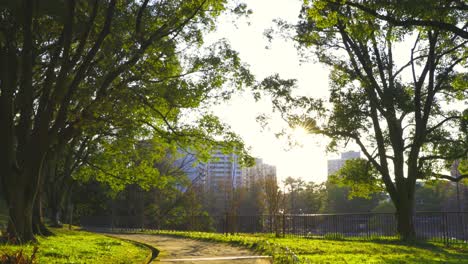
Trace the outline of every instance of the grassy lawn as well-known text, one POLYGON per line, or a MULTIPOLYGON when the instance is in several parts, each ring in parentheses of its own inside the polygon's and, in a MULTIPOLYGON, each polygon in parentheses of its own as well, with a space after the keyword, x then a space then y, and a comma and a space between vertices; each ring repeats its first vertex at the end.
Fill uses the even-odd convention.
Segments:
MULTIPOLYGON (((73 230, 71 231, 63 229, 52 229, 56 235, 49 237, 38 237, 39 247, 37 254, 37 263, 144 263, 148 255, 151 254, 151 250, 145 247, 121 240, 83 231, 73 230)), ((0 245, 0 255, 9 252, 13 252, 22 249, 27 256, 30 256, 34 246, 31 244, 22 246, 0 245)))
POLYGON ((379 240, 369 241, 352 239, 338 240, 315 239, 299 238, 276 238, 270 235, 260 234, 253 235, 249 234, 228 235, 198 232, 189 232, 155 231, 154 233, 179 236, 242 245, 273 256, 276 263, 455 263, 468 263, 468 246, 445 247, 441 244, 433 243, 425 243, 407 244, 395 239, 379 240))

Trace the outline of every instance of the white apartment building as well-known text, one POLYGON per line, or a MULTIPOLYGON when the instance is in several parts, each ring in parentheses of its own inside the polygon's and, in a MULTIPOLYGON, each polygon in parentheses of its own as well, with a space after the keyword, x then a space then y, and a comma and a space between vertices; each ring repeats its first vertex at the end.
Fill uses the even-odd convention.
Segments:
POLYGON ((358 150, 357 152, 353 151, 347 151, 349 152, 345 152, 341 153, 341 158, 339 159, 328 160, 328 177, 336 172, 345 164, 346 160, 360 158, 360 153, 358 150))
POLYGON ((242 186, 242 171, 239 164, 238 157, 236 154, 225 154, 220 151, 216 151, 212 156, 212 158, 209 162, 200 165, 204 167, 205 179, 205 187, 209 190, 215 191, 224 190, 235 188, 242 186))
POLYGON ((268 178, 273 179, 276 181, 276 166, 267 164, 263 162, 263 160, 259 158, 255 158, 255 165, 251 167, 246 168, 242 168, 242 182, 244 187, 251 188, 255 182, 263 181, 268 178))

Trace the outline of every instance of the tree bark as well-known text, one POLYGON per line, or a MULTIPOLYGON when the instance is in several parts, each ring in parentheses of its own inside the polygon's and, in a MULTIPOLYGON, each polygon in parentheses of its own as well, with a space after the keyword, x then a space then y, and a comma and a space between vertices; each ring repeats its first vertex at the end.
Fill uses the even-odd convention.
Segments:
POLYGON ((57 205, 59 204, 53 204, 55 205, 50 205, 49 210, 50 208, 51 222, 51 226, 54 227, 62 227, 63 225, 61 219, 61 208, 57 205))
POLYGON ((39 191, 37 196, 36 197, 33 209, 33 217, 32 221, 33 229, 33 233, 37 235, 48 236, 53 235, 53 234, 46 226, 44 222, 43 213, 42 199, 43 193, 42 191, 39 191))
POLYGON ((412 240, 414 239, 416 235, 414 227, 413 216, 413 211, 412 206, 404 205, 400 205, 400 208, 397 207, 396 214, 397 212, 397 230, 403 240, 412 240))
POLYGON ((8 189, 11 190, 7 193, 9 204, 9 213, 10 219, 8 224, 7 231, 9 237, 9 241, 13 243, 19 243, 19 244, 31 241, 36 241, 32 228, 32 218, 34 195, 33 187, 31 183, 25 183, 27 184, 9 185, 8 189))
POLYGON ((416 235, 414 224, 414 191, 415 189, 413 185, 400 185, 402 188, 398 190, 398 200, 393 201, 396 208, 397 227, 397 231, 401 239, 406 241, 410 241, 415 239, 416 235))
POLYGON ((9 236, 13 242, 20 243, 24 243, 32 241, 36 241, 33 230, 33 209, 35 200, 40 182, 43 161, 45 154, 43 151, 34 151, 30 148, 28 153, 24 157, 25 162, 22 165, 23 170, 16 170, 20 173, 15 173, 15 171, 5 175, 5 187, 9 210, 10 218, 7 230, 9 236))

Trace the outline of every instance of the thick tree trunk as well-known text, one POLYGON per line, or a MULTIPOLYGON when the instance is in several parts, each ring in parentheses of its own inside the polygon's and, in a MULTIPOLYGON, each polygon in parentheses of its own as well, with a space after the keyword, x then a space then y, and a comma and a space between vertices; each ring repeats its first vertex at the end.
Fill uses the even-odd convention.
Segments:
POLYGON ((40 179, 44 153, 38 152, 32 152, 24 158, 28 161, 23 164, 21 173, 13 173, 6 175, 5 180, 6 185, 5 188, 9 208, 10 218, 7 231, 10 237, 17 243, 24 243, 32 241, 35 241, 33 229, 33 208, 38 189, 40 183, 40 179))
POLYGON ((416 235, 414 225, 413 219, 414 213, 414 208, 412 199, 405 198, 400 196, 400 201, 396 204, 397 230, 402 240, 414 240, 416 235))
MULTIPOLYGON (((47 159, 42 167, 40 177, 38 183, 37 193, 35 199, 33 210, 33 217, 32 221, 33 225, 33 233, 37 235, 47 236, 54 235, 46 226, 44 222, 43 211, 43 207, 44 185, 45 179, 48 175, 49 163, 51 162, 47 159)), ((49 155, 45 156, 50 159, 49 155)))
POLYGON ((44 222, 43 214, 42 197, 42 191, 39 191, 37 196, 36 197, 33 209, 33 217, 32 221, 33 227, 33 233, 37 235, 48 236, 53 235, 53 234, 46 226, 44 222))
POLYGON ((413 213, 406 210, 397 210, 397 228, 398 232, 403 240, 414 240, 414 239, 416 235, 414 227, 413 218, 413 213))
POLYGON ((8 224, 7 232, 9 237, 10 242, 15 243, 23 243, 31 241, 35 241, 34 234, 32 228, 32 219, 33 207, 34 195, 31 184, 19 184, 17 185, 9 185, 10 190, 8 194, 9 208, 9 212, 10 220, 8 224))

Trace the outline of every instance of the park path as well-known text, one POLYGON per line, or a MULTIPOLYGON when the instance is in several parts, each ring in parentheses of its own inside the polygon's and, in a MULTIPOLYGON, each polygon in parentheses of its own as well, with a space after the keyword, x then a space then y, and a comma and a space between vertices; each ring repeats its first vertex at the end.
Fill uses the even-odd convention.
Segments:
POLYGON ((226 264, 230 263, 239 264, 270 264, 271 260, 262 256, 256 256, 255 253, 247 249, 233 246, 227 244, 208 242, 184 238, 179 238, 170 236, 137 234, 106 234, 108 235, 124 239, 131 240, 150 245, 158 249, 160 252, 156 260, 151 263, 180 264, 200 264, 204 263, 209 264, 226 264))

